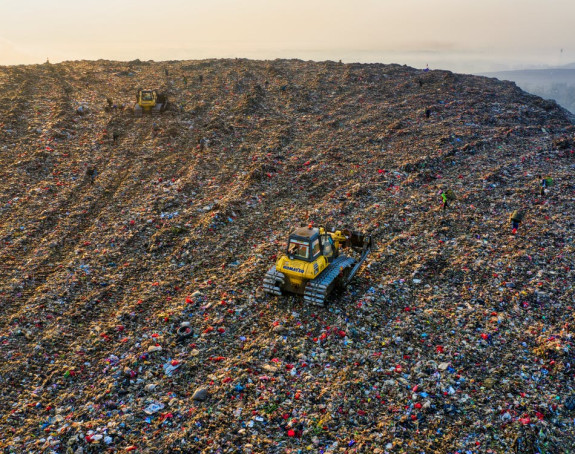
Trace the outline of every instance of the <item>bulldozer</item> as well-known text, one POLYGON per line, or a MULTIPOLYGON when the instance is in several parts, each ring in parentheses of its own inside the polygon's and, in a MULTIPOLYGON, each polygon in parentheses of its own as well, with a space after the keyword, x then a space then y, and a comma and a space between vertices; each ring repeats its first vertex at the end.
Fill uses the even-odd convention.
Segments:
POLYGON ((273 266, 266 273, 263 283, 264 291, 269 294, 280 296, 285 292, 302 295, 306 303, 324 306, 329 295, 335 290, 345 288, 355 275, 373 248, 373 242, 371 236, 347 229, 337 230, 327 227, 314 227, 310 225, 298 228, 289 235, 286 254, 281 256, 273 266), (352 252, 347 254, 341 252, 346 249, 352 252))
POLYGON ((148 89, 139 89, 136 96, 137 101, 134 106, 134 115, 137 117, 142 117, 144 113, 149 113, 152 115, 158 114, 166 110, 168 103, 166 95, 158 92, 159 91, 148 89))

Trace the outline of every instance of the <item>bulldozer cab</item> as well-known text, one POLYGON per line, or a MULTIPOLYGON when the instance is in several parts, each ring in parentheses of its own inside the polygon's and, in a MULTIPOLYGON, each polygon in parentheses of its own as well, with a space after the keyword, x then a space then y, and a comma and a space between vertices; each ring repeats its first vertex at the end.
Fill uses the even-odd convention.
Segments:
POLYGON ((155 91, 151 90, 142 90, 139 92, 138 103, 143 107, 151 107, 155 106, 156 102, 156 95, 155 91))
POLYGON ((288 243, 287 254, 290 259, 305 260, 303 261, 311 262, 315 260, 321 253, 319 234, 319 231, 316 229, 300 228, 290 235, 288 243))

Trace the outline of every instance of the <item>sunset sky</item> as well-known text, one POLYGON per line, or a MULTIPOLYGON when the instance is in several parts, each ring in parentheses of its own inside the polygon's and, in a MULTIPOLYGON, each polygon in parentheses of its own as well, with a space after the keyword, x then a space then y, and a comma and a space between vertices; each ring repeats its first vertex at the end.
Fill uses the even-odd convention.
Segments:
POLYGON ((575 62, 575 35, 573 28, 575 1, 571 0, 377 0, 235 0, 166 0, 162 1, 136 0, 0 0, 3 19, 0 29, 0 64, 42 63, 48 58, 53 62, 82 59, 158 60, 241 57, 257 59, 296 58, 307 60, 342 60, 346 62, 373 62, 406 64, 411 66, 447 69, 459 72, 472 72, 562 65, 575 62))

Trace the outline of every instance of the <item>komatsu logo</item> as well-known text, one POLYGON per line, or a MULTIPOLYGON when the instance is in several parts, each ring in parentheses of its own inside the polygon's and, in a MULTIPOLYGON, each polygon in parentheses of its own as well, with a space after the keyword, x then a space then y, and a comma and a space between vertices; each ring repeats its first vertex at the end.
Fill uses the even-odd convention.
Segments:
POLYGON ((290 266, 284 265, 283 267, 284 269, 300 273, 304 273, 304 269, 294 268, 290 266))

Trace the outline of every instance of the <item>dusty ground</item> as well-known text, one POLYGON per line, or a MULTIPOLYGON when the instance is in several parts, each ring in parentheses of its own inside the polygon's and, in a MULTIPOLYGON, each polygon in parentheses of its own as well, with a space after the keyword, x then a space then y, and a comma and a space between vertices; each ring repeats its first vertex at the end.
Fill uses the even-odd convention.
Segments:
POLYGON ((575 446, 570 397, 573 392, 573 357, 575 148, 574 129, 568 114, 555 104, 527 94, 506 81, 391 65, 345 65, 332 62, 214 60, 162 63, 97 61, 0 68, 0 446, 7 452, 96 452, 133 450, 152 453, 439 452, 573 452, 575 446), (260 282, 293 228, 307 222, 348 226, 374 234, 376 249, 349 289, 324 308, 306 307, 298 297, 265 297, 260 282), (172 105, 161 117, 135 119, 129 112, 137 87, 165 89, 172 105), (508 215, 522 205, 527 211, 517 235, 512 236, 508 215), (452 188, 458 199, 443 212, 439 192, 452 188), (194 335, 177 343, 176 332, 182 321, 189 321, 194 335), (539 196, 539 173, 556 181, 544 198, 539 196), (205 401, 191 398, 199 387, 208 391, 205 401), (97 169, 93 184, 85 171, 90 165, 97 169), (119 107, 107 109, 107 96, 119 107))

